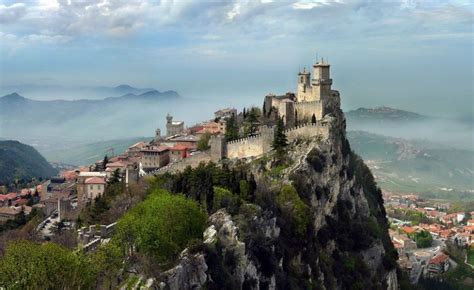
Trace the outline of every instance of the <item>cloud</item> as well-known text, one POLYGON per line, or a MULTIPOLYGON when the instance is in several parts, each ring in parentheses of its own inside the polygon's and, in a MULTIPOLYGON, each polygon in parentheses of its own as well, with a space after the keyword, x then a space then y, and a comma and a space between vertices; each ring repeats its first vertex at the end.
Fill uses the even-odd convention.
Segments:
POLYGON ((310 1, 312 0, 302 0, 296 2, 292 4, 292 8, 296 10, 309 10, 320 7, 330 5, 337 3, 342 3, 341 1, 335 0, 316 0, 310 1))
POLYGON ((9 6, 4 5, 0 4, 0 23, 4 23, 2 24, 14 22, 20 19, 26 12, 26 5, 23 3, 16 3, 9 6))

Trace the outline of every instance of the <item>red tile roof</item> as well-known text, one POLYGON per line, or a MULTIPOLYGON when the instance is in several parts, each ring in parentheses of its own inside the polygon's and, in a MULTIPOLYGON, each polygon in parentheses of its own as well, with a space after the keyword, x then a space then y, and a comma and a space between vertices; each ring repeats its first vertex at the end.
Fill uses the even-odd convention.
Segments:
POLYGON ((22 198, 20 199, 19 199, 13 202, 14 205, 24 205, 28 203, 28 199, 22 198))
POLYGON ((89 177, 91 178, 87 178, 85 181, 86 184, 104 184, 106 183, 104 179, 99 177, 89 177))
POLYGON ((400 228, 406 233, 409 234, 414 232, 416 230, 414 229, 413 228, 408 226, 405 226, 400 228))
POLYGON ((429 261, 429 264, 439 264, 443 263, 450 257, 443 253, 440 253, 429 261))
POLYGON ((7 193, 9 194, 4 194, 0 195, 0 201, 11 200, 16 198, 17 196, 17 194, 15 193, 7 193))

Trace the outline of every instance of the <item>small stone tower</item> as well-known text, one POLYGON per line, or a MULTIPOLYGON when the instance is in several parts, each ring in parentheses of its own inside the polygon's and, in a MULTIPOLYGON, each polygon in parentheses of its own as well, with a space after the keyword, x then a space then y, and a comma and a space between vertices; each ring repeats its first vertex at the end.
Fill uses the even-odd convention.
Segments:
POLYGON ((310 79, 310 73, 305 71, 307 70, 304 68, 303 72, 299 72, 298 74, 297 87, 297 102, 300 102, 309 101, 311 98, 312 93, 310 79))
POLYGON ((321 62, 317 62, 317 63, 313 65, 313 77, 311 81, 312 85, 312 101, 317 101, 321 100, 326 97, 330 96, 331 92, 332 79, 330 77, 330 65, 322 59, 321 62))
POLYGON ((161 138, 161 131, 158 127, 155 131, 155 141, 159 141, 161 138))

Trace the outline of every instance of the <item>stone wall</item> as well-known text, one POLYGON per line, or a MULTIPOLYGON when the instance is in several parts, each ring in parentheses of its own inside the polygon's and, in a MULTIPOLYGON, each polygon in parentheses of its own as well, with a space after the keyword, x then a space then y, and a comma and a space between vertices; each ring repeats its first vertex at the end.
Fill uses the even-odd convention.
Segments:
POLYGON ((158 169, 150 173, 153 174, 159 174, 167 172, 176 172, 184 170, 186 167, 191 166, 192 168, 196 167, 202 162, 206 163, 212 160, 210 150, 206 151, 197 153, 191 156, 172 163, 164 167, 158 169))
POLYGON ((323 115, 323 105, 321 101, 314 101, 310 102, 299 102, 295 103, 295 108, 297 111, 298 121, 304 120, 311 121, 312 115, 315 114, 317 120, 318 120, 322 119, 323 115))
MULTIPOLYGON (((227 143, 227 158, 231 159, 238 158, 247 158, 261 155, 270 151, 273 140, 273 128, 268 128, 265 133, 255 136, 247 138, 244 138, 233 141, 227 143)), ((311 137, 319 135, 324 139, 329 136, 329 124, 324 121, 324 119, 316 124, 307 123, 285 130, 285 133, 289 142, 291 142, 302 137, 311 137)))

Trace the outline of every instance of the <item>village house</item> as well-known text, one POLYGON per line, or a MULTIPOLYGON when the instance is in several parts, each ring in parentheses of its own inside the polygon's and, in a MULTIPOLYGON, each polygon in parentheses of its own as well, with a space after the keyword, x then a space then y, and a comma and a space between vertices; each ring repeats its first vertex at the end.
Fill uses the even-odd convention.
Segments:
POLYGON ((14 200, 16 200, 18 197, 17 193, 7 193, 9 194, 4 194, 0 195, 0 205, 3 206, 11 206, 14 200))
POLYGON ((462 222, 465 217, 465 213, 461 212, 456 212, 458 213, 453 213, 445 215, 446 216, 441 217, 441 222, 447 225, 454 225, 459 223, 462 222))
POLYGON ((9 220, 13 220, 14 219, 22 212, 22 208, 20 207, 15 207, 17 208, 11 207, 1 207, 0 210, 0 222, 3 223, 9 220))
POLYGON ((428 276, 436 276, 445 272, 448 270, 450 265, 449 260, 449 256, 443 253, 440 253, 434 257, 428 262, 427 271, 428 276))
POLYGON ((147 171, 148 170, 152 170, 160 168, 167 165, 170 160, 170 152, 169 147, 160 145, 162 146, 150 146, 145 148, 140 151, 141 156, 140 161, 143 170, 147 171))
POLYGON ((83 205, 89 201, 93 201, 97 196, 101 196, 105 191, 105 187, 106 181, 105 183, 106 173, 104 172, 80 172, 77 178, 76 184, 77 196, 78 204, 83 205))
POLYGON ((237 109, 233 108, 227 108, 219 110, 214 113, 216 119, 218 118, 222 119, 229 118, 232 116, 236 116, 237 114, 237 109))
POLYGON ((183 159, 189 157, 190 149, 192 149, 185 146, 186 145, 177 144, 170 148, 170 160, 171 162, 175 162, 183 159))

